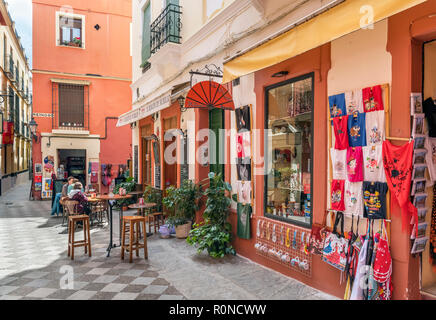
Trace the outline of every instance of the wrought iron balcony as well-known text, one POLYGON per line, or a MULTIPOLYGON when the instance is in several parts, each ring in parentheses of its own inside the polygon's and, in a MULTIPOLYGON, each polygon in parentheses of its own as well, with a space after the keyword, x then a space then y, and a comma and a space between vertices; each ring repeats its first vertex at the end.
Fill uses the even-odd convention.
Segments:
POLYGON ((155 53, 164 45, 169 42, 180 44, 181 42, 181 35, 182 24, 181 19, 182 11, 182 7, 174 4, 169 4, 151 25, 151 35, 150 42, 151 54, 155 53))
POLYGON ((11 55, 7 55, 5 56, 4 57, 4 69, 6 73, 11 80, 13 80, 15 75, 15 67, 14 62, 11 55))
POLYGON ((17 65, 15 68, 15 80, 17 89, 19 89, 20 81, 20 77, 18 67, 17 65))

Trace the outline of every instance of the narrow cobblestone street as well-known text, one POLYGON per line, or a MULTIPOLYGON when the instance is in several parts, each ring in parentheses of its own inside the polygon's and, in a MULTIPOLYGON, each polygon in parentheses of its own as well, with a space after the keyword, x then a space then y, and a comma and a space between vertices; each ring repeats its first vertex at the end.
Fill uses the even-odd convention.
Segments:
MULTIPOLYGON (((103 227, 94 226, 91 231, 92 249, 92 257, 85 256, 81 248, 77 249, 75 260, 71 261, 67 256, 67 240, 66 227, 62 225, 62 218, 50 218, 50 202, 27 201, 30 184, 22 184, 4 195, 0 199, 0 299, 81 299, 121 300, 188 299, 202 300, 223 299, 247 300, 268 299, 335 299, 301 283, 238 257, 227 257, 221 260, 214 260, 205 255, 200 255, 183 240, 171 239, 160 239, 156 234, 148 239, 149 261, 137 257, 132 264, 120 259, 120 248, 113 249, 110 258, 105 257, 109 231, 107 224, 103 227), (60 289, 68 270, 72 270, 74 275, 73 288, 60 289)), ((114 239, 118 245, 118 225, 114 223, 114 239)), ((114 211, 114 219, 118 216, 114 211)))

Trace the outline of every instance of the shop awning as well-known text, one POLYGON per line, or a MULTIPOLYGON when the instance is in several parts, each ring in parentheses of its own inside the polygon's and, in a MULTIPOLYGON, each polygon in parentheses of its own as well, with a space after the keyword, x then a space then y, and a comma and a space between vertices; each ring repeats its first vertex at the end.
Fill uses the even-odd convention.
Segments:
POLYGON ((170 106, 171 104, 171 100, 172 90, 166 93, 148 103, 147 103, 140 107, 132 110, 120 116, 119 116, 118 120, 117 127, 119 127, 133 123, 149 116, 170 106))
POLYGON ((279 63, 348 34, 361 28, 361 21, 366 22, 372 11, 373 15, 373 22, 375 23, 426 1, 427 0, 348 0, 340 4, 306 22, 300 24, 271 40, 254 48, 239 56, 224 63, 224 74, 223 83, 227 83, 237 78, 279 63))

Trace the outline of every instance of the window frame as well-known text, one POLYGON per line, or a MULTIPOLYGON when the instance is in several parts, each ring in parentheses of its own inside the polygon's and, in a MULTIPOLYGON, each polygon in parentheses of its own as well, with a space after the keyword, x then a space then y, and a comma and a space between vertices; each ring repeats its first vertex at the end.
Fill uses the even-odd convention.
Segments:
POLYGON ((86 40, 85 33, 86 19, 85 15, 78 14, 72 13, 56 11, 56 46, 59 47, 63 47, 79 49, 86 49, 86 40), (60 23, 60 19, 63 17, 67 17, 73 19, 80 19, 81 21, 81 37, 82 45, 79 47, 72 46, 61 44, 60 23))
MULTIPOLYGON (((311 208, 310 223, 303 222, 267 213, 267 204, 268 174, 264 174, 264 184, 263 188, 264 194, 263 202, 264 200, 263 211, 264 217, 300 227, 310 229, 313 223, 313 217, 314 213, 313 206, 313 191, 314 163, 313 159, 314 153, 314 131, 315 87, 315 72, 311 72, 287 80, 270 85, 265 87, 264 96, 264 114, 265 118, 264 123, 264 129, 268 131, 269 102, 268 95, 270 90, 271 90, 306 79, 312 79, 312 99, 311 122, 311 155, 310 170, 311 175, 310 179, 311 183, 311 189, 310 200, 311 208)), ((273 157, 267 153, 269 139, 264 139, 265 143, 264 152, 264 163, 268 163, 269 157, 273 157)), ((265 138, 267 133, 264 131, 265 138)))
MULTIPOLYGON (((87 129, 86 116, 86 85, 71 84, 63 83, 58 83, 58 115, 57 124, 58 128, 77 128, 80 130, 85 130, 87 129), (83 125, 81 126, 63 126, 61 120, 61 89, 64 88, 65 90, 72 89, 72 87, 76 87, 78 88, 80 87, 83 94, 83 125)), ((68 113, 65 109, 64 112, 68 113)))

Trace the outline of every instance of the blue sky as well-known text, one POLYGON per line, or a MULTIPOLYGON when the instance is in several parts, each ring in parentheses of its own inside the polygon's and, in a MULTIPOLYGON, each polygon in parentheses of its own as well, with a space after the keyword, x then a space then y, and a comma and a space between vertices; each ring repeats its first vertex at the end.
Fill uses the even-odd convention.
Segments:
POLYGON ((25 49, 25 52, 28 58, 30 67, 32 67, 32 0, 5 0, 8 4, 8 9, 10 14, 12 18, 15 22, 15 26, 17 30, 18 34, 21 38, 21 43, 25 49))

